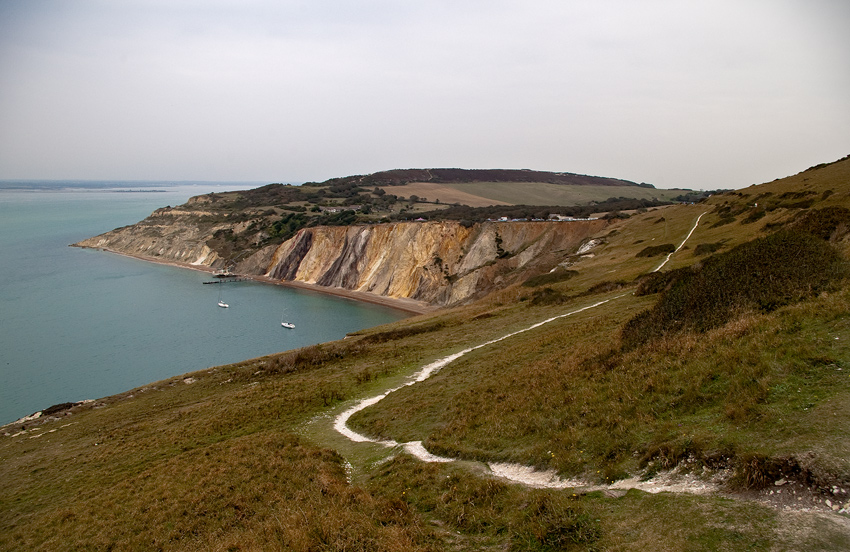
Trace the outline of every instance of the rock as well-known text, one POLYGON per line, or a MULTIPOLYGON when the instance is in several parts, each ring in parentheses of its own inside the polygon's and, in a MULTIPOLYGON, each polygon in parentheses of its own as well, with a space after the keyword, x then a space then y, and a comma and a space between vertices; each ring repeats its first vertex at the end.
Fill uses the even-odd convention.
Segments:
POLYGON ((783 478, 776 481, 775 481, 774 485, 777 486, 781 486, 786 484, 787 482, 787 480, 783 478))

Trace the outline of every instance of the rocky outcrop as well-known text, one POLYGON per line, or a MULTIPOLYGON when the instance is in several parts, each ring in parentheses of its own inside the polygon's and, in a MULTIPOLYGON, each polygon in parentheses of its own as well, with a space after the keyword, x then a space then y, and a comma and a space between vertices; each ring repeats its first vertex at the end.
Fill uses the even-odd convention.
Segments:
MULTIPOLYGON (((256 249, 236 259, 235 271, 239 273, 371 293, 382 296, 413 299, 441 306, 459 304, 548 270, 576 251, 582 243, 602 229, 606 223, 599 220, 574 222, 490 222, 468 226, 455 222, 411 222, 340 227, 316 227, 303 229, 282 244, 256 249)), ((79 246, 100 248, 152 259, 197 266, 222 267, 225 260, 206 244, 217 231, 235 228, 226 221, 210 221, 204 225, 190 222, 187 217, 163 211, 136 225, 123 228, 80 242, 79 246)))
POLYGON ((74 246, 103 249, 150 259, 196 266, 223 267, 225 262, 218 253, 208 246, 207 241, 218 230, 229 229, 233 226, 226 221, 215 223, 209 223, 204 219, 211 219, 214 214, 201 211, 188 211, 166 208, 155 210, 151 216, 136 224, 120 228, 79 242, 74 246))

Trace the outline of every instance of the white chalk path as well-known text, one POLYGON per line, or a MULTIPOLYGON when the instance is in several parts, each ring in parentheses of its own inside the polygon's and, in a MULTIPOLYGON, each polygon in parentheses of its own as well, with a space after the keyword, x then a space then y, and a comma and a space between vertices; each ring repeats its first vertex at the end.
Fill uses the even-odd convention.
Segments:
MULTIPOLYGON (((452 362, 473 351, 502 341, 522 333, 530 331, 552 322, 599 306, 626 295, 622 294, 617 296, 550 318, 523 329, 510 333, 498 338, 439 359, 425 366, 410 377, 408 381, 379 395, 361 400, 353 406, 339 414, 334 421, 334 429, 352 441, 373 443, 387 447, 401 447, 410 454, 425 462, 452 462, 456 459, 437 456, 430 453, 423 446, 421 441, 399 443, 393 440, 382 440, 374 439, 351 430, 346 424, 352 415, 379 402, 388 395, 402 388, 424 381, 452 362)), ((491 463, 487 466, 493 474, 507 479, 534 487, 563 488, 583 486, 580 482, 560 479, 553 470, 547 471, 537 471, 532 468, 519 465, 499 463, 491 463)))
POLYGON ((703 216, 709 212, 707 211, 699 215, 696 220, 693 227, 685 238, 675 250, 669 254, 667 256, 663 262, 655 269, 651 272, 656 272, 660 271, 663 266, 665 266, 672 256, 682 248, 691 236, 696 229, 702 216, 703 216))
MULTIPOLYGON (((351 430, 346 424, 352 415, 379 402, 390 394, 403 388, 424 381, 450 363, 475 350, 503 341, 519 334, 533 330, 551 322, 586 311, 627 295, 621 294, 616 296, 536 323, 528 327, 439 359, 425 366, 409 378, 406 382, 379 395, 361 400, 350 408, 340 413, 334 420, 333 426, 336 431, 352 441, 373 443, 390 448, 401 447, 410 454, 425 462, 452 462, 457 459, 437 456, 427 451, 421 441, 399 443, 393 440, 382 440, 374 439, 351 430)), ((669 491, 705 493, 715 490, 716 486, 696 479, 684 481, 673 474, 666 474, 662 480, 639 481, 635 478, 621 481, 604 487, 592 486, 583 481, 560 478, 554 470, 540 471, 530 467, 517 464, 499 463, 488 463, 487 466, 493 475, 532 487, 547 488, 625 489, 636 488, 652 492, 669 491)), ((702 213, 697 219, 692 229, 674 252, 679 251, 695 230, 702 216, 707 213, 702 213)), ((672 252, 655 271, 660 270, 671 257, 672 252)))

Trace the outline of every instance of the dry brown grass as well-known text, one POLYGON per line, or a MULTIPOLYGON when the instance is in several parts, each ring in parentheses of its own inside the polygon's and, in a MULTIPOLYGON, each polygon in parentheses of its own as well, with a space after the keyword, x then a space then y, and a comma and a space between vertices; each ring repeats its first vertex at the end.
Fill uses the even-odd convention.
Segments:
MULTIPOLYGON (((178 377, 56 414, 57 419, 7 429, 0 437, 0 550, 162 550, 545 550, 566 549, 643 550, 829 550, 850 546, 846 530, 807 514, 801 531, 777 525, 789 519, 765 508, 720 498, 629 492, 623 496, 532 490, 472 474, 464 465, 425 465, 402 455, 382 465, 361 465, 357 484, 348 483, 343 458, 300 435, 309 421, 346 399, 368 396, 433 360, 604 298, 626 293, 616 300, 470 353, 426 381, 400 391, 354 418, 362 429, 402 441, 425 440, 431 451, 471 458, 514 461, 604 481, 644 468, 648 474, 689 457, 738 469, 741 486, 760 486, 776 475, 776 460, 789 460, 794 471, 815 485, 850 481, 850 289, 846 285, 766 313, 740 308, 727 323, 703 333, 687 332, 649 341, 625 353, 617 340, 621 324, 656 301, 621 291, 581 296, 601 282, 630 281, 656 267, 659 260, 634 258, 640 248, 663 243, 679 243, 700 213, 724 204, 740 210, 735 221, 712 228, 722 215, 706 214, 692 243, 724 243, 724 251, 761 234, 765 225, 792 221, 800 210, 776 204, 757 222, 743 224, 759 189, 710 199, 709 205, 674 206, 610 224, 595 255, 570 268, 579 272, 568 281, 549 284, 564 302, 529 307, 529 289, 514 285, 476 303, 361 332, 347 340, 194 373, 191 385, 178 377)), ((841 162, 762 187, 778 197, 787 192, 814 191, 814 207, 850 204, 850 162, 841 162)), ((670 269, 694 263, 693 248, 674 254, 670 269)), ((833 240, 845 258, 850 252, 850 240, 836 236, 833 240)))
POLYGON ((841 343, 850 337, 850 328, 837 325, 850 305, 847 290, 769 315, 746 314, 707 334, 690 333, 661 339, 627 353, 620 353, 615 337, 607 348, 598 346, 617 331, 617 321, 639 308, 639 302, 627 299, 614 319, 589 313, 544 327, 518 342, 470 353, 422 384, 395 393, 377 405, 356 415, 350 423, 370 433, 403 441, 424 440, 432 452, 450 456, 501 461, 513 461, 603 479, 618 478, 645 466, 669 468, 688 456, 735 465, 737 456, 749 452, 765 455, 801 453, 800 443, 806 442, 834 460, 848 453, 835 450, 836 420, 822 419, 816 424, 811 415, 801 416, 817 405, 840 400, 850 392, 850 383, 839 368, 850 365, 850 354, 841 343), (818 353, 818 343, 826 343, 836 331, 829 354, 818 353))

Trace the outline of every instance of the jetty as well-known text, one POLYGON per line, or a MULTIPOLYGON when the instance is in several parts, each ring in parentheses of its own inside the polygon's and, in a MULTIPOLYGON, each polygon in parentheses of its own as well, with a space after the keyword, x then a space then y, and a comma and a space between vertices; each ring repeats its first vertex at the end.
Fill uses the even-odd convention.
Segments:
POLYGON ((230 278, 211 281, 207 281, 201 282, 206 285, 209 284, 218 284, 238 282, 249 281, 251 278, 236 278, 230 277, 230 278))

